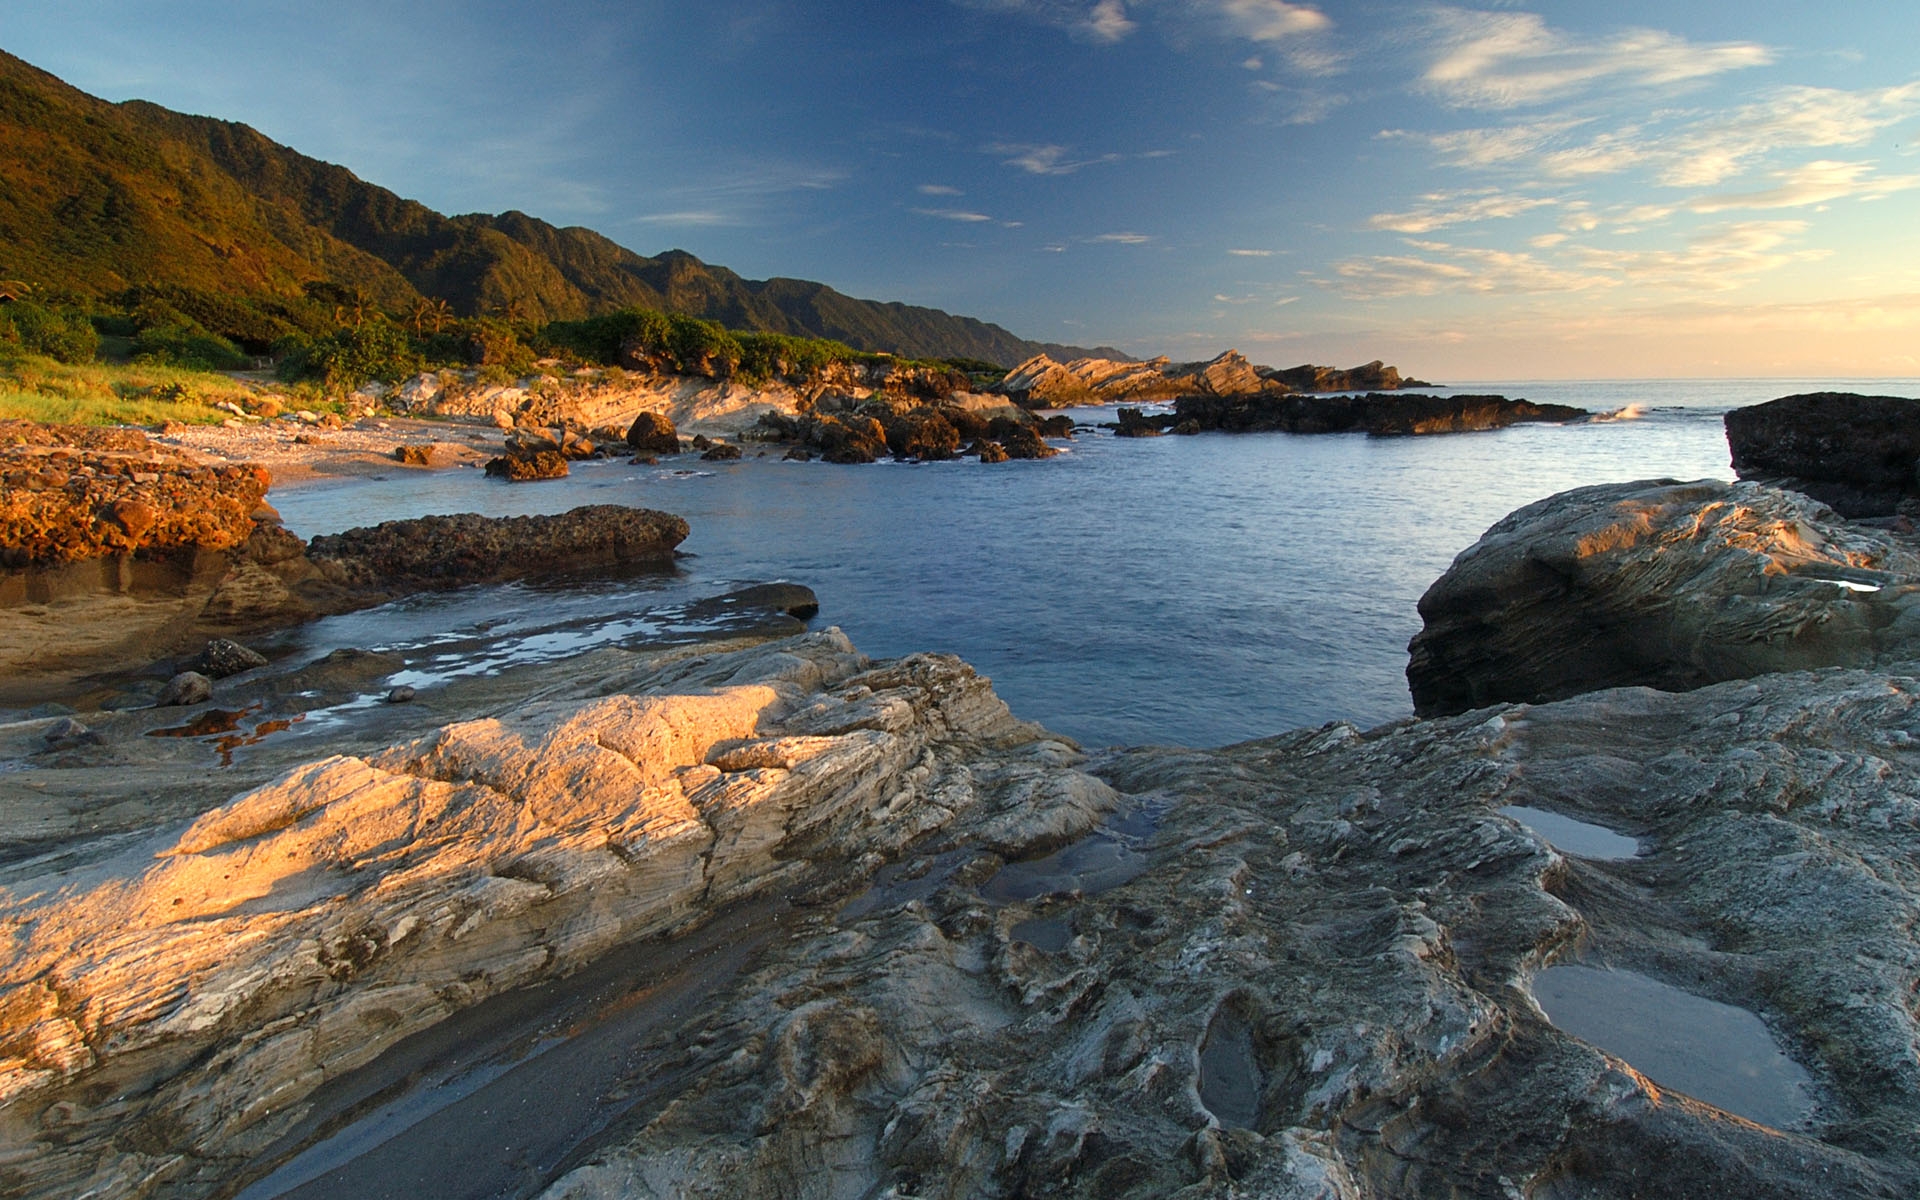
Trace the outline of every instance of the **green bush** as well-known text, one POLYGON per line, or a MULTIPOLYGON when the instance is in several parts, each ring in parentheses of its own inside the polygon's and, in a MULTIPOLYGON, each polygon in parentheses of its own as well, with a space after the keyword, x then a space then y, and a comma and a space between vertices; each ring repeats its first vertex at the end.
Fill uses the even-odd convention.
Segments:
POLYGON ((16 301, 0 307, 0 339, 26 352, 44 355, 63 363, 76 364, 90 361, 98 354, 99 334, 85 315, 75 310, 49 307, 28 301, 16 301))
POLYGON ((289 381, 305 379, 318 380, 328 392, 352 391, 372 379, 392 383, 420 372, 426 363, 404 330, 383 320, 371 320, 357 326, 341 328, 328 335, 303 344, 292 336, 276 343, 276 348, 286 351, 279 369, 280 377, 289 381))

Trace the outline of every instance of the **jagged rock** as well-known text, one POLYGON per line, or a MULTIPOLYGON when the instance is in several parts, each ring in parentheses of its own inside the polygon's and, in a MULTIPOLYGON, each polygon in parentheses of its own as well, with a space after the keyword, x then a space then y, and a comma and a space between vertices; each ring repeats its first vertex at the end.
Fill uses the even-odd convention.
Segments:
POLYGON ((735 461, 741 459, 743 452, 740 446, 734 443, 718 442, 710 442, 701 455, 702 461, 735 461))
POLYGON ((1118 410, 1115 436, 1131 438, 1157 437, 1166 432, 1160 422, 1145 415, 1142 409, 1135 407, 1123 407, 1118 410))
POLYGON ((433 466, 436 447, 430 444, 405 444, 397 446, 391 454, 395 461, 403 465, 426 467, 433 466))
POLYGON ((555 450, 543 450, 525 454, 515 453, 488 460, 484 470, 488 476, 501 478, 511 482, 543 480, 566 477, 570 472, 567 458, 555 450))
POLYGON ((972 445, 966 453, 978 457, 981 462, 989 464, 1009 461, 1009 455, 1005 447, 1000 442, 982 437, 972 445))
POLYGON ((884 424, 887 446, 896 459, 918 459, 924 461, 941 461, 957 457, 960 444, 960 433, 946 417, 934 410, 922 407, 914 409, 884 424))
POLYGON ((1920 655, 1920 554, 1885 532, 1846 524, 1833 511, 1802 495, 1753 484, 1657 480, 1574 489, 1522 508, 1496 524, 1455 562, 1418 602, 1425 628, 1411 642, 1408 677, 1417 713, 1434 716, 1495 703, 1555 699, 1605 687, 1637 684, 1676 690, 1771 672, 1829 666, 1861 666, 1920 655))
POLYGON ((660 511, 612 505, 581 506, 563 514, 496 518, 462 514, 393 521, 315 538, 307 545, 308 558, 325 566, 332 577, 352 587, 398 592, 510 580, 532 574, 669 561, 690 530, 683 519, 660 511))
MULTIPOLYGON (((859 1194, 1094 1197, 1763 1196, 1777 1200, 1914 1194, 1920 1091, 1911 990, 1920 979, 1919 896, 1907 859, 1920 771, 1886 742, 1920 718, 1920 679, 1832 673, 1776 676, 1676 696, 1634 689, 1366 734, 1338 723, 1215 751, 1134 749, 1095 765, 1124 795, 1153 797, 1161 824, 1135 841, 1082 842, 1083 861, 1129 864, 1097 883, 1065 866, 1074 851, 1029 864, 1015 886, 1000 886, 997 862, 949 841, 928 848, 901 878, 924 881, 785 925, 748 975, 710 992, 699 1014, 653 1035, 663 1045, 700 1047, 670 1059, 681 1073, 624 1135, 542 1193, 543 1200, 747 1196, 767 1178, 859 1194), (1703 1031, 1671 1060, 1625 1062, 1551 1025, 1531 995, 1539 969, 1580 955, 1762 1014, 1812 1076, 1804 1125, 1766 1129, 1682 1094, 1670 1072, 1712 1038, 1703 1031), (1513 804, 1556 810, 1645 838, 1645 857, 1616 864, 1572 858, 1500 811, 1513 804)), ((666 1073, 660 1060, 634 1067, 615 1087, 638 1087, 666 1073)), ((1631 1010, 1619 1015, 1641 1028, 1665 1015, 1631 1010)), ((507 1088, 492 1104, 533 1103, 507 1088)))
POLYGON ((1265 378, 1279 382, 1298 392, 1382 391, 1435 386, 1424 381, 1402 377, 1397 369, 1377 360, 1363 365, 1345 370, 1308 364, 1282 370, 1262 369, 1260 373, 1265 378))
POLYGON ((1920 496, 1920 401, 1908 398, 1840 393, 1800 394, 1730 411, 1723 417, 1735 472, 1741 477, 1799 491, 1832 506, 1847 518, 1892 515, 1901 501, 1920 496))
POLYGON ((189 669, 213 679, 221 679, 252 669, 267 665, 268 661, 265 656, 231 639, 217 638, 210 641, 189 665, 189 669))
POLYGON ((814 456, 812 452, 804 447, 795 446, 788 449, 782 456, 782 461, 812 462, 814 456))
POLYGON ((1562 422, 1586 419, 1589 411, 1558 404, 1540 404, 1497 396, 1464 395, 1446 396, 1377 393, 1360 396, 1269 395, 1265 396, 1183 396, 1176 400, 1174 412, 1141 418, 1166 427, 1191 423, 1200 430, 1310 434, 1365 431, 1373 437, 1481 431, 1532 422, 1562 422))
POLYGON ((676 454, 680 452, 679 436, 673 422, 665 414, 643 410, 635 416, 625 434, 625 442, 638 454, 676 454))
POLYGON ((153 707, 191 706, 207 702, 212 698, 212 681, 207 676, 194 671, 183 671, 171 677, 154 700, 153 707))
POLYGON ((991 427, 992 436, 1001 446, 1010 459, 1043 459, 1057 455, 1059 451, 1048 445, 1032 427, 1006 420, 996 420, 991 427))
POLYGON ((202 1195, 251 1166, 257 1152, 298 1125, 302 1099, 320 1084, 493 994, 564 975, 625 944, 687 926, 724 903, 770 892, 845 888, 913 840, 950 828, 1008 855, 1080 836, 1115 802, 1110 788, 1072 768, 1079 756, 1066 744, 1011 715, 983 680, 954 658, 922 655, 874 666, 835 630, 642 671, 612 695, 520 704, 496 718, 464 722, 373 757, 333 757, 299 768, 172 831, 159 853, 143 843, 71 876, 25 879, 0 891, 13 931, 0 958, 0 1000, 10 1036, 0 1060, 0 1130, 10 1189, 25 1195, 131 1196, 163 1168, 171 1195, 202 1195))
POLYGON ((1377 362, 1345 371, 1324 367, 1305 366, 1284 370, 1255 366, 1237 351, 1229 350, 1211 360, 1176 364, 1163 357, 1140 363, 1100 359, 1081 359, 1062 364, 1043 354, 1017 365, 995 389, 1028 407, 1044 408, 1168 400, 1184 395, 1238 396, 1277 395, 1297 391, 1391 390, 1408 386, 1429 386, 1414 380, 1403 380, 1396 369, 1377 362))

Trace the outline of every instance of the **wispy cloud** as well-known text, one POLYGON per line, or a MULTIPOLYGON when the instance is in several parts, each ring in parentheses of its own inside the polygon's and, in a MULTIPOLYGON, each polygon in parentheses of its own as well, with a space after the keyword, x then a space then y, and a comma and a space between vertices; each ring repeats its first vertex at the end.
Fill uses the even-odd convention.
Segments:
POLYGON ((1060 29, 1080 40, 1110 45, 1124 39, 1136 30, 1137 24, 1128 15, 1125 0, 1098 0, 1090 4, 1082 0, 954 0, 962 6, 978 10, 1008 13, 1060 29))
POLYGON ((1772 63, 1774 51, 1754 42, 1693 43, 1674 34, 1652 29, 1631 29, 1611 37, 1584 38, 1553 29, 1538 14, 1441 8, 1433 11, 1434 36, 1438 49, 1421 80, 1425 88, 1448 104, 1460 107, 1505 109, 1562 98, 1602 85, 1657 87, 1689 83, 1729 71, 1772 63))
POLYGON ((1822 249, 1794 249, 1789 245, 1809 228, 1804 221, 1780 220, 1740 222, 1703 231, 1681 249, 1630 249, 1610 250, 1577 246, 1570 251, 1573 258, 1587 268, 1615 274, 1637 284, 1698 291, 1730 290, 1740 285, 1742 276, 1771 271, 1795 262, 1812 261, 1826 256, 1822 249))
POLYGON ((1227 250, 1227 254, 1239 257, 1245 257, 1264 258, 1273 256, 1275 252, 1268 249, 1233 248, 1227 250))
POLYGON ((1089 242, 1097 244, 1101 243, 1135 245, 1144 244, 1154 240, 1151 236, 1129 231, 1105 233, 1084 239, 1089 242))
POLYGON ((1202 6, 1213 7, 1232 33, 1257 42, 1278 42, 1305 34, 1329 30, 1333 23, 1324 13, 1310 6, 1290 3, 1285 0, 1202 0, 1202 6))
POLYGON ((921 194, 931 196, 958 196, 963 194, 960 189, 945 185, 935 184, 920 184, 916 190, 921 194))
POLYGON ((965 210, 914 208, 910 210, 917 215, 965 223, 982 223, 994 220, 990 215, 965 210))
POLYGON ((635 215, 628 220, 637 223, 704 227, 729 225, 741 223, 741 218, 733 214, 714 210, 680 210, 635 215))
POLYGON ((1374 256, 1349 259, 1334 264, 1335 279, 1317 281, 1349 299, 1370 300, 1410 296, 1431 296, 1445 293, 1514 294, 1577 291, 1615 287, 1619 281, 1597 272, 1558 266, 1525 252, 1455 246, 1444 243, 1409 240, 1408 245, 1423 254, 1374 256))
POLYGON ((1027 143, 997 142, 982 146, 982 152, 1000 157, 1003 165, 1012 166, 1032 174, 1050 176, 1070 175, 1087 167, 1136 160, 1150 160, 1172 157, 1178 152, 1168 149, 1154 149, 1132 154, 1113 152, 1092 155, 1076 154, 1072 147, 1053 143, 1027 143))
POLYGON ((1437 192, 1421 197, 1422 203, 1408 212, 1375 214, 1368 222, 1369 228, 1413 234, 1426 233, 1449 226, 1495 219, 1511 218, 1532 210, 1557 204, 1556 200, 1542 197, 1497 193, 1457 193, 1437 192))
POLYGON ((1697 213, 1714 213, 1738 209, 1765 209, 1810 206, 1845 198, 1880 199, 1899 191, 1920 187, 1920 175, 1883 176, 1875 174, 1871 163, 1818 160, 1793 169, 1775 172, 1779 186, 1758 191, 1704 196, 1691 201, 1687 206, 1697 213))

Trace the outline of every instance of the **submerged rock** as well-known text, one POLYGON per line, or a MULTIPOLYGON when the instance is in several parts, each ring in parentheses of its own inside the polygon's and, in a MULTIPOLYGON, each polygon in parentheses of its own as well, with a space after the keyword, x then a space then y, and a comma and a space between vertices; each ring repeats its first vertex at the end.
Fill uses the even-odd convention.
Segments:
POLYGON ((1812 496, 1848 517, 1891 516, 1902 501, 1920 497, 1920 399, 1841 393, 1816 393, 1791 396, 1730 411, 1723 417, 1735 472, 1743 479, 1767 482, 1812 496))
POLYGON ((1862 666, 1920 656, 1920 554, 1884 531, 1849 525, 1823 505, 1797 493, 1751 484, 1660 480, 1573 489, 1522 508, 1494 525, 1433 584, 1418 603, 1425 627, 1411 642, 1408 677, 1417 713, 1431 717, 1495 703, 1557 699, 1604 687, 1641 684, 1675 691, 1769 672, 1829 666, 1862 666))

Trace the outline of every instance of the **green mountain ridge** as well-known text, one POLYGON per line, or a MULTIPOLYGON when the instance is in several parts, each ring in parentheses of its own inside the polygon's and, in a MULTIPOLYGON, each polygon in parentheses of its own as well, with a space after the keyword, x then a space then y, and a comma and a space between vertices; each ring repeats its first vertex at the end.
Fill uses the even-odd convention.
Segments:
POLYGON ((680 250, 644 257, 585 227, 559 227, 518 211, 447 216, 357 177, 349 169, 300 154, 244 124, 179 113, 145 101, 108 103, 0 50, 0 279, 21 280, 40 290, 104 297, 141 285, 179 286, 228 295, 296 297, 314 280, 338 284, 395 313, 438 299, 462 315, 509 313, 530 321, 574 319, 633 306, 689 314, 739 329, 836 339, 859 349, 923 358, 966 357, 1010 365, 1042 352, 1058 357, 1129 357, 1107 347, 1091 349, 1023 340, 1000 326, 926 307, 851 298, 822 283, 786 278, 753 281, 680 250))

